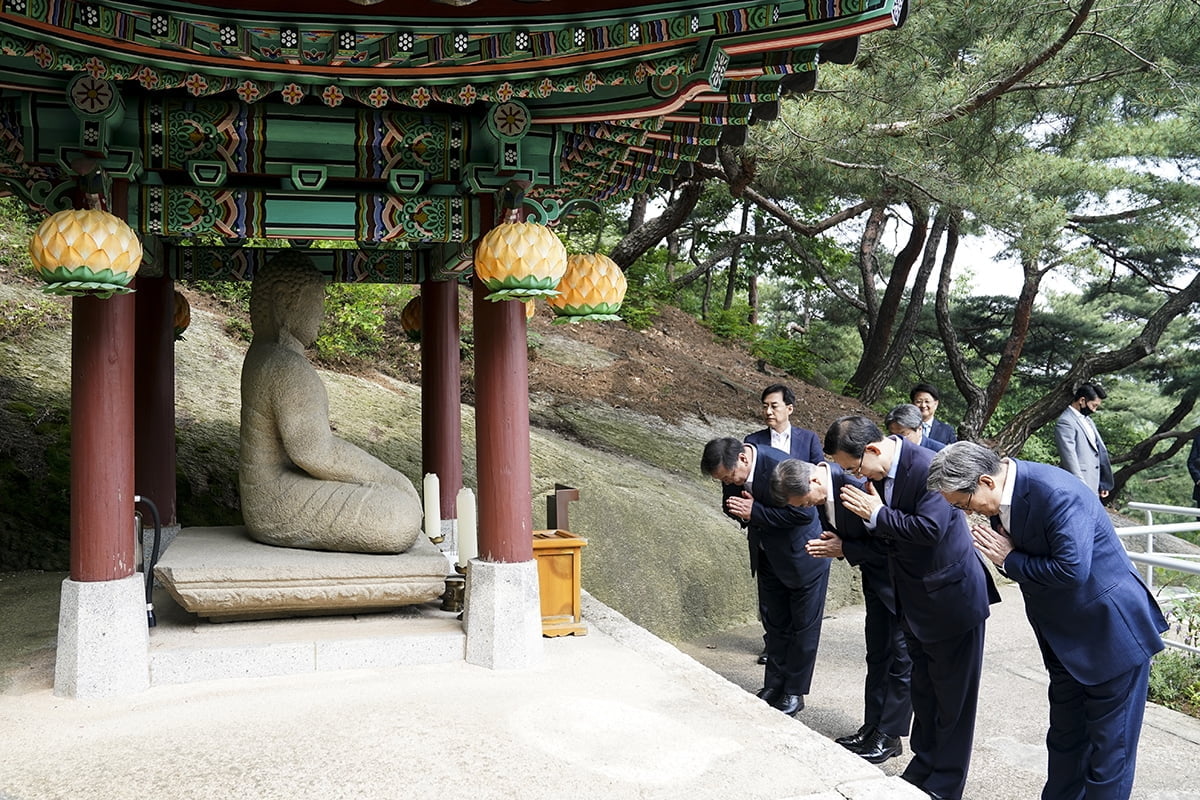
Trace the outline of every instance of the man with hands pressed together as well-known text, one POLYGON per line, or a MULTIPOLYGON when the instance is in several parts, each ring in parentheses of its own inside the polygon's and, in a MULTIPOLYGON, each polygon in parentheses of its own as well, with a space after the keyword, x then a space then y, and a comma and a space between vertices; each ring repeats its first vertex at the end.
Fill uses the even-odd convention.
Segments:
POLYGON ((986 568, 975 553, 965 517, 937 493, 925 488, 933 452, 893 436, 885 437, 873 421, 858 415, 836 420, 825 436, 824 450, 843 469, 870 479, 865 491, 848 484, 840 490, 840 500, 847 509, 863 519, 868 534, 887 542, 890 572, 910 658, 913 722, 910 746, 914 756, 901 776, 933 797, 960 800, 970 760, 982 660, 985 621, 990 612, 989 603, 999 599, 986 568))
POLYGON ((863 483, 850 476, 836 464, 826 462, 810 463, 790 458, 778 466, 772 480, 773 491, 777 499, 796 506, 816 508, 823 529, 819 539, 809 540, 806 546, 809 555, 820 558, 842 558, 860 568, 866 612, 865 629, 867 673, 864 688, 864 724, 852 734, 834 740, 871 763, 878 764, 903 753, 900 737, 908 735, 912 716, 909 682, 911 664, 900 623, 895 611, 895 600, 888 571, 887 546, 881 540, 867 536, 862 519, 846 509, 837 497, 845 484, 862 488, 863 483))
POLYGON ((1133 568, 1107 514, 1092 489, 1066 471, 1049 465, 1000 457, 990 449, 971 442, 959 442, 936 454, 929 472, 928 486, 960 508, 990 517, 990 526, 977 524, 970 527, 977 549, 1021 586, 1028 618, 1037 639, 1050 680, 1047 777, 1042 800, 1123 800, 1130 796, 1152 655, 1164 647, 1159 634, 1168 628, 1159 608, 1133 568))
POLYGON ((730 437, 708 441, 702 456, 701 471, 723 484, 722 511, 747 528, 751 570, 757 579, 760 615, 766 632, 767 661, 764 670, 764 684, 757 696, 784 713, 792 716, 804 707, 804 696, 809 692, 814 669, 829 576, 829 560, 809 556, 804 549, 807 540, 819 538, 821 528, 815 511, 775 501, 771 488, 772 475, 786 455, 769 447, 759 448, 730 437))

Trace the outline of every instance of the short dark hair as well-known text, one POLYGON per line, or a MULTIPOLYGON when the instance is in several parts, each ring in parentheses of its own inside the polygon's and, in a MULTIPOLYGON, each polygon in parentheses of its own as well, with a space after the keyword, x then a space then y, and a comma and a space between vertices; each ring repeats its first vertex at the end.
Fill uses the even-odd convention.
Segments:
POLYGON ((889 429, 892 424, 897 424, 902 427, 911 430, 920 430, 922 423, 921 411, 914 404, 901 404, 892 409, 884 418, 884 427, 889 429))
POLYGON ((760 398, 762 402, 766 402, 767 397, 774 393, 781 393, 783 401, 785 405, 795 405, 796 398, 793 391, 788 387, 782 384, 772 384, 764 389, 760 398))
POLYGON ((1107 397, 1107 393, 1100 387, 1091 383, 1082 383, 1074 392, 1073 401, 1082 398, 1089 401, 1100 399, 1101 401, 1107 397))
POLYGON ((706 444, 703 452, 700 467, 703 474, 711 476, 719 466, 729 470, 735 466, 744 446, 743 442, 733 437, 724 437, 711 440, 706 444))
POLYGON ((811 463, 798 459, 786 459, 777 465, 771 477, 771 488, 773 499, 782 505, 788 505, 791 497, 806 497, 811 489, 811 478, 814 467, 811 463))
POLYGON ((938 390, 934 385, 927 383, 916 383, 910 391, 910 401, 915 402, 915 396, 919 393, 923 392, 928 394, 936 401, 940 403, 940 394, 938 390))
POLYGON ((824 450, 828 455, 843 452, 852 457, 862 457, 868 444, 879 442, 886 438, 878 426, 868 418, 860 415, 848 415, 835 420, 826 433, 823 444, 824 450))

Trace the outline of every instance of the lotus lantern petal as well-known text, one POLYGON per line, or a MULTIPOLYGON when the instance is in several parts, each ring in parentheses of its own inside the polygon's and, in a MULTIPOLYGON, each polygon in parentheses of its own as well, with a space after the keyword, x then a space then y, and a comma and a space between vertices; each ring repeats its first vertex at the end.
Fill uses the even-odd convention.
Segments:
POLYGON ((36 229, 29 246, 30 257, 39 275, 47 284, 42 291, 64 295, 95 295, 105 299, 113 294, 130 292, 128 285, 138 270, 142 259, 142 246, 133 230, 120 218, 101 210, 64 210, 49 217, 36 229))
POLYGON ((177 289, 173 294, 173 318, 174 338, 177 340, 183 340, 183 333, 187 330, 190 325, 190 304, 185 295, 177 289))
POLYGON ((556 322, 577 322, 583 320, 616 320, 620 318, 617 314, 623 301, 627 287, 625 275, 613 260, 602 254, 570 255, 566 272, 558 286, 560 294, 547 300, 557 315, 556 322))
POLYGON ((487 297, 492 300, 526 299, 541 296, 552 296, 557 293, 555 288, 566 270, 567 258, 565 247, 552 231, 540 224, 523 222, 500 223, 481 238, 475 250, 475 275, 491 292, 487 297))
POLYGON ((420 341, 423 316, 422 296, 418 294, 408 301, 401 312, 400 323, 404 332, 411 341, 420 341))

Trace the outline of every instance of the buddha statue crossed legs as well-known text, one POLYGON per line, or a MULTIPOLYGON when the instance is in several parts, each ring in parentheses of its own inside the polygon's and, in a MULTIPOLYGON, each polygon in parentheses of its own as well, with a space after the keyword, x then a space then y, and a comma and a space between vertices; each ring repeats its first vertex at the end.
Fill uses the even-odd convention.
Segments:
POLYGON ((298 548, 369 553, 398 553, 407 550, 421 533, 422 505, 410 479, 358 447, 332 434, 330 427, 327 394, 320 377, 303 352, 315 341, 323 313, 325 281, 313 264, 302 254, 282 251, 254 277, 250 307, 253 338, 243 365, 239 477, 244 522, 251 537, 263 543, 298 548))

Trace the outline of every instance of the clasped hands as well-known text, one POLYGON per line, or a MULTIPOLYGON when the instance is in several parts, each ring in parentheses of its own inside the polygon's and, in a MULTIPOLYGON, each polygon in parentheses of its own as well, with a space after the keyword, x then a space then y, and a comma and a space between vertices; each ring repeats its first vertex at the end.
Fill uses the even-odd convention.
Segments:
POLYGON ((998 567, 1003 567, 1007 555, 1015 549, 1011 540, 1008 536, 997 531, 988 526, 975 523, 970 524, 970 530, 976 549, 998 567))
POLYGON ((866 491, 849 484, 843 486, 840 492, 840 499, 843 505, 847 510, 865 520, 870 520, 877 509, 883 507, 883 500, 876 492, 874 485, 868 481, 866 491))
POLYGON ((725 499, 725 507, 728 513, 737 518, 746 521, 750 519, 754 501, 752 495, 746 491, 742 491, 740 495, 734 495, 725 499))
POLYGON ((842 540, 837 534, 830 531, 823 531, 818 539, 809 540, 806 544, 805 548, 808 555, 815 558, 841 558, 844 554, 842 544, 842 540))

